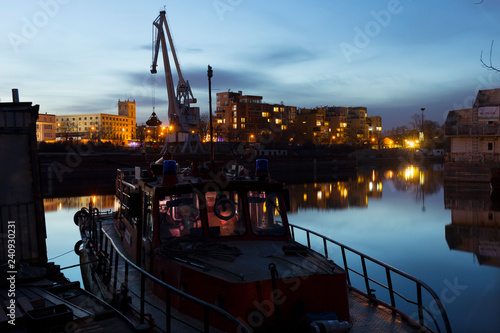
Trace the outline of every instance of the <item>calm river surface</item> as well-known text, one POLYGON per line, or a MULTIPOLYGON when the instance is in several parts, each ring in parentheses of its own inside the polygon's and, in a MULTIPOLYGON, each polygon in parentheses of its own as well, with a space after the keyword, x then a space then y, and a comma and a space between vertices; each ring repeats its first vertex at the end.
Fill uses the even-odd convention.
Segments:
MULTIPOLYGON (((489 187, 467 184, 443 184, 442 164, 423 166, 401 164, 395 167, 365 168, 358 170, 357 175, 341 181, 289 185, 291 201, 290 223, 304 227, 320 233, 412 275, 426 283, 440 296, 449 316, 454 332, 500 332, 500 199, 490 196, 489 187)), ((47 242, 49 259, 67 253, 52 260, 62 267, 78 264, 78 259, 72 249, 79 237, 77 228, 73 222, 73 215, 80 208, 88 205, 89 197, 45 199, 47 242)), ((111 209, 113 205, 113 195, 96 196, 96 204, 102 210, 111 209)), ((63 271, 69 279, 81 281, 79 268, 71 268, 63 271)), ((382 298, 383 292, 374 286, 376 296, 382 298)), ((340 257, 332 253, 333 260, 339 261, 340 257)))

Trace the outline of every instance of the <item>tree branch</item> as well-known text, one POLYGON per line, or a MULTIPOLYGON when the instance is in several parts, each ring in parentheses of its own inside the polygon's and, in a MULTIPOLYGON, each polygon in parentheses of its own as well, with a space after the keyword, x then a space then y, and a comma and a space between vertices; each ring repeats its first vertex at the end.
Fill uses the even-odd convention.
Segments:
POLYGON ((489 65, 484 62, 483 57, 483 51, 481 51, 480 60, 480 61, 483 67, 489 70, 495 71, 496 72, 500 72, 500 69, 499 69, 492 65, 492 56, 493 46, 494 40, 492 40, 490 48, 489 65))

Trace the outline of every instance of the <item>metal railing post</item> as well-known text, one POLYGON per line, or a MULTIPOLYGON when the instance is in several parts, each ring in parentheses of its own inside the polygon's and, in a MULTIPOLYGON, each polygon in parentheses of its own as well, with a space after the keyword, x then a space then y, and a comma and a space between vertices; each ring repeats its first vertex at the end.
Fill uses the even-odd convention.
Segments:
POLYGON ((210 326, 209 323, 210 322, 209 317, 209 308, 205 306, 204 307, 204 331, 205 333, 209 333, 210 326))
POLYGON ((166 331, 167 333, 171 333, 171 293, 170 289, 167 288, 166 291, 166 331))
POLYGON ((117 281, 118 265, 119 255, 117 250, 115 253, 114 274, 113 291, 113 295, 117 294, 116 293, 117 283, 117 281))
MULTIPOLYGON (((110 269, 112 268, 113 264, 113 253, 114 255, 113 249, 114 251, 113 247, 110 247, 109 252, 109 261, 110 259, 109 263, 110 269)), ((107 237, 106 238, 107 240, 107 237)))
POLYGON ((124 284, 128 289, 128 275, 129 265, 127 261, 125 261, 125 273, 124 284))
POLYGON ((422 304, 422 297, 421 284, 417 282, 417 301, 418 311, 419 321, 421 325, 424 325, 423 311, 422 304))
POLYGON ((351 285, 350 277, 349 272, 345 250, 345 249, 342 245, 341 249, 343 260, 345 273, 346 273, 347 284, 350 285, 351 285))
POLYGON ((328 258, 328 252, 326 238, 323 238, 323 242, 324 248, 325 257, 328 258))
POLYGON ((140 323, 143 324, 144 322, 144 312, 145 294, 145 275, 141 273, 140 290, 140 323))
POLYGON ((386 272, 388 287, 391 302, 391 306, 395 308, 396 308, 395 300, 394 296, 394 292, 392 284, 392 280, 390 272, 390 270, 387 266, 386 268, 386 272))
POLYGON ((362 267, 363 271, 363 275, 365 283, 366 290, 368 295, 371 297, 372 297, 371 289, 370 289, 368 276, 366 266, 365 257, 363 256, 361 256, 362 267))

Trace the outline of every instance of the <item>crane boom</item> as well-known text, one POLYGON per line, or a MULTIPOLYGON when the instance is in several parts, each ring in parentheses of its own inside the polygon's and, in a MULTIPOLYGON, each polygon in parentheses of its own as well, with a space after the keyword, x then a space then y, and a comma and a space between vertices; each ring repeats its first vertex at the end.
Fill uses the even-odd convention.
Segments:
POLYGON ((198 107, 191 107, 191 103, 196 103, 188 81, 184 81, 169 28, 166 20, 165 11, 161 11, 158 17, 154 20, 153 25, 156 29, 153 53, 153 60, 151 68, 151 74, 157 73, 156 68, 159 54, 160 46, 161 45, 167 89, 168 101, 168 113, 169 123, 176 126, 178 131, 185 132, 190 132, 191 129, 199 124, 200 117, 198 107), (164 31, 167 33, 168 41, 179 79, 175 94, 174 89, 173 79, 167 47, 166 37, 164 31))

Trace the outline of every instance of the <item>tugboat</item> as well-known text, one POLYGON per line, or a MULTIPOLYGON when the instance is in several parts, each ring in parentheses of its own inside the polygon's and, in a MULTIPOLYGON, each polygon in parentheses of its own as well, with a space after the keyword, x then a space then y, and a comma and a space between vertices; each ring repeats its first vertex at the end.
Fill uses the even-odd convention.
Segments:
MULTIPOLYGON (((288 332, 309 330, 310 318, 321 320, 337 320, 347 327, 350 319, 345 271, 333 262, 292 240, 287 218, 288 195, 281 184, 270 179, 267 160, 257 160, 255 176, 250 177, 236 164, 232 173, 222 169, 217 173, 205 167, 181 170, 175 160, 165 160, 162 175, 149 174, 149 170, 118 170, 115 212, 113 225, 131 261, 153 276, 173 287, 222 309, 252 328, 267 332, 274 326, 288 332)), ((199 309, 194 308, 179 296, 172 304, 182 312, 194 317, 200 317, 199 309)), ((81 226, 83 239, 93 244, 91 231, 84 222, 81 226)), ((155 295, 165 299, 165 289, 153 283, 151 287, 155 295)), ((86 217, 84 210, 77 213, 76 220, 86 217)))
MULTIPOLYGON (((82 209, 75 214, 75 221, 80 227, 85 248, 80 252, 86 288, 104 298, 117 308, 141 308, 140 315, 144 323, 144 289, 148 287, 154 297, 164 301, 160 308, 172 308, 194 320, 204 321, 207 316, 200 304, 209 304, 226 316, 211 316, 210 326, 226 331, 277 332, 346 332, 356 320, 351 313, 351 288, 346 270, 327 257, 295 241, 286 215, 289 199, 284 184, 271 180, 267 160, 259 159, 253 176, 236 163, 221 165, 217 172, 213 167, 197 164, 183 169, 173 160, 166 160, 147 169, 119 169, 117 173, 115 211, 108 219, 99 218, 102 214, 91 207, 82 209), (130 301, 131 284, 128 271, 118 268, 118 253, 126 256, 127 264, 140 271, 135 282, 141 281, 140 305, 130 301), (189 296, 202 301, 195 306, 189 296), (116 281, 123 283, 119 291, 116 281), (108 245, 108 237, 114 249, 108 245)), ((433 331, 402 315, 416 330, 433 331)), ((388 305, 394 316, 401 315, 398 310, 388 305)), ((442 308, 438 297, 435 303, 442 308)))

